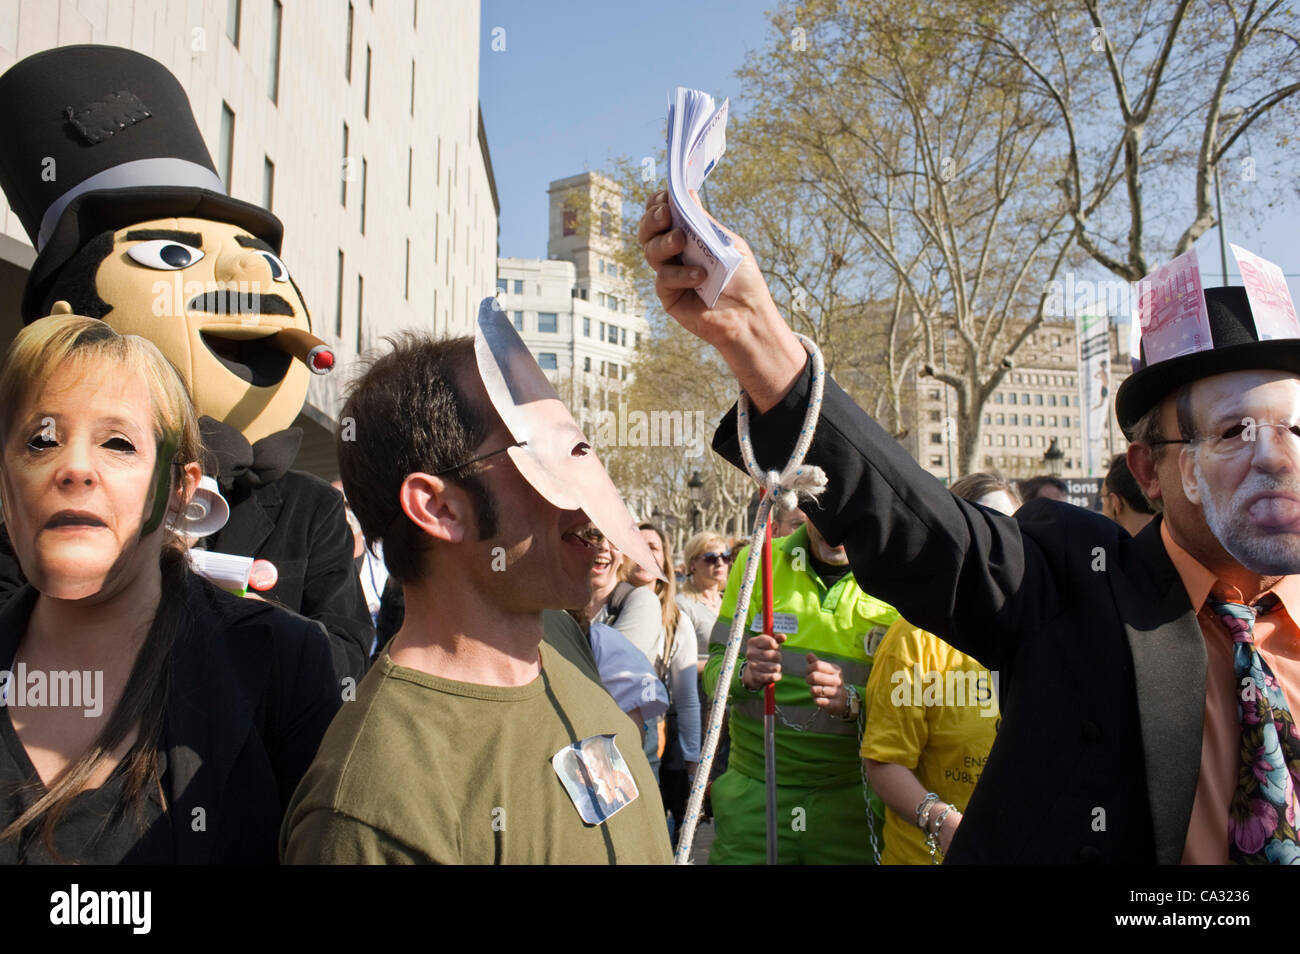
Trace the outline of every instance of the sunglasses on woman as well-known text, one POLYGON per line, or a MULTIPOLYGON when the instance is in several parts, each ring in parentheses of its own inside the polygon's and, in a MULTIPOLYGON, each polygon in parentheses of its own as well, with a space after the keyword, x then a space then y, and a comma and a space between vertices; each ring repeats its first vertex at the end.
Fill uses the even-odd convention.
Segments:
POLYGON ((712 566, 720 562, 725 563, 730 563, 733 555, 729 552, 714 552, 710 551, 702 554, 700 558, 707 564, 712 566))

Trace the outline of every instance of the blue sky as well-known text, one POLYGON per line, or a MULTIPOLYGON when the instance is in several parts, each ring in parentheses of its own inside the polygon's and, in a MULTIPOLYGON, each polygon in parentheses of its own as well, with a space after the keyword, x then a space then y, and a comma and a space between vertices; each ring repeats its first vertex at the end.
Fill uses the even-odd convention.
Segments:
MULTIPOLYGON (((587 0, 481 0, 480 97, 500 200, 500 255, 510 257, 545 258, 548 182, 585 170, 605 168, 616 155, 649 156, 661 149, 668 91, 681 84, 732 97, 734 106, 743 110, 739 84, 732 74, 744 63, 747 51, 763 46, 768 32, 765 11, 773 1, 731 0, 722 4, 661 0, 651 3, 604 3, 587 0), (504 51, 492 50, 494 36, 504 37, 504 51)), ((1300 244, 1296 240, 1296 199, 1294 195, 1262 226, 1228 216, 1227 238, 1283 266, 1296 301, 1300 293, 1300 244)), ((1218 232, 1212 229, 1196 244, 1207 285, 1219 284, 1218 232)), ((1230 249, 1228 256, 1230 283, 1239 284, 1230 249)), ((726 175, 725 157, 714 175, 726 175)))

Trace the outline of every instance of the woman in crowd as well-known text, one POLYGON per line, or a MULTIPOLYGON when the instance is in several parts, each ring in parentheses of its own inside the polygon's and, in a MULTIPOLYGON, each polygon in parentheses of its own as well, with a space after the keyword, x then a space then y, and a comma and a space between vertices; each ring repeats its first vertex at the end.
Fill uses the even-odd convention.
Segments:
POLYGON ((191 573, 176 525, 201 475, 199 429, 181 378, 153 344, 89 318, 55 315, 30 324, 17 336, 0 367, 0 498, 7 534, 28 583, 0 609, 0 669, 11 673, 0 713, 0 863, 274 863, 282 812, 340 702, 327 642, 315 624, 265 603, 222 593, 191 573))
MULTIPOLYGON (((870 784, 887 805, 881 859, 882 864, 935 864, 948 847, 963 817, 959 807, 967 804, 992 745, 1000 719, 996 686, 988 669, 935 636, 899 619, 887 632, 876 651, 863 705, 866 718, 861 751, 870 784)), ((1006 514, 1014 513, 1021 503, 1014 487, 995 473, 974 473, 956 481, 950 488, 955 495, 1006 514)))
POLYGON ((697 645, 698 671, 702 672, 704 662, 708 657, 708 647, 721 604, 730 568, 732 553, 726 538, 710 530, 693 535, 687 542, 683 554, 686 576, 677 596, 678 605, 692 623, 697 645))
POLYGON ((666 581, 658 581, 631 560, 624 560, 625 579, 634 586, 646 588, 656 594, 661 608, 662 623, 655 654, 651 660, 660 679, 669 691, 669 711, 661 725, 665 726, 664 743, 661 749, 660 788, 665 806, 673 817, 672 835, 674 844, 684 818, 690 783, 700 758, 700 707, 697 687, 696 644, 694 628, 677 605, 671 544, 653 523, 644 522, 638 525, 642 535, 658 561, 666 581))
MULTIPOLYGON (((654 660, 662 626, 662 613, 659 602, 651 590, 634 586, 619 577, 623 553, 607 538, 602 538, 591 571, 592 597, 579 622, 584 624, 597 623, 612 627, 622 634, 649 661, 654 660)), ((645 754, 658 780, 660 764, 659 731, 660 715, 646 720, 643 725, 645 736, 645 754)))

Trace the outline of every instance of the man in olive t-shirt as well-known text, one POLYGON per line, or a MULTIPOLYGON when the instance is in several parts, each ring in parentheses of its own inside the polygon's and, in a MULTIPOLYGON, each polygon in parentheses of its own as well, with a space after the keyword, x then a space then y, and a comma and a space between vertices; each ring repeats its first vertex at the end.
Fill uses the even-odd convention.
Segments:
MULTIPOLYGON (((436 340, 407 333, 353 385, 342 415, 355 425, 337 447, 347 495, 369 541, 382 540, 388 569, 404 586, 406 613, 401 627, 329 728, 313 763, 292 798, 281 833, 281 859, 288 863, 667 863, 671 860, 664 808, 634 726, 599 683, 593 659, 575 622, 556 610, 584 606, 590 598, 593 525, 584 509, 561 510, 536 488, 577 488, 603 480, 619 509, 626 510, 583 440, 569 448, 567 424, 513 436, 486 389, 472 338, 436 340)), ((609 497, 595 496, 591 510, 609 516, 609 497)))
POLYGON ((384 652, 360 685, 357 700, 346 705, 331 726, 290 807, 281 843, 285 861, 347 864, 430 863, 503 864, 669 862, 670 850, 656 785, 646 763, 633 724, 606 693, 592 692, 592 676, 562 655, 563 640, 582 640, 578 626, 564 613, 547 613, 541 677, 522 687, 498 687, 456 682, 396 665, 384 652), (632 773, 639 796, 600 825, 584 824, 550 762, 553 755, 574 741, 611 732, 632 773))

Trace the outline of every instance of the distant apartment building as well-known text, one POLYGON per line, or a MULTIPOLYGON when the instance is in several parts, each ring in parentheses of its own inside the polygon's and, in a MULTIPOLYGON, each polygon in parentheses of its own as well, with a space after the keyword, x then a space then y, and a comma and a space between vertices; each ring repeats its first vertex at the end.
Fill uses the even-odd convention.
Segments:
MULTIPOLYGON (((1015 364, 982 410, 976 469, 998 469, 1006 477, 1020 479, 1052 472, 1046 455, 1054 439, 1061 453, 1060 474, 1064 477, 1086 477, 1078 352, 1075 329, 1072 323, 1048 322, 1035 332, 1017 357, 1015 364)), ((912 400, 903 403, 913 409, 905 445, 918 462, 933 475, 948 482, 962 475, 956 400, 948 388, 931 377, 916 374, 911 382, 912 400)), ((1113 414, 1114 393, 1129 371, 1128 357, 1120 351, 1118 327, 1112 324, 1110 375, 1107 400, 1113 405, 1108 417, 1108 441, 1111 454, 1122 452, 1127 445, 1113 414)), ((948 357, 955 359, 955 348, 948 357)))
MULTIPOLYGON (((230 194, 271 209, 285 224, 283 259, 304 296, 315 332, 336 348, 339 371, 313 379, 300 424, 306 434, 296 466, 334 477, 333 431, 347 374, 355 356, 378 345, 383 336, 402 327, 469 335, 480 299, 492 293, 498 254, 499 205, 478 97, 479 3, 467 0, 111 0, 34 3, 27 0, 0 0, 0 71, 40 49, 94 42, 127 47, 156 58, 175 74, 188 94, 195 117, 230 194)), ((34 255, 19 221, 0 200, 0 348, 17 332, 17 301, 34 255)))
POLYGON ((550 223, 546 259, 501 258, 498 263, 497 294, 501 306, 511 317, 521 336, 575 414, 608 408, 629 379, 633 355, 650 329, 618 258, 622 200, 620 187, 599 173, 587 172, 550 183, 550 223))

